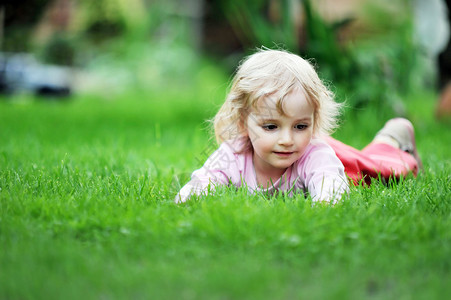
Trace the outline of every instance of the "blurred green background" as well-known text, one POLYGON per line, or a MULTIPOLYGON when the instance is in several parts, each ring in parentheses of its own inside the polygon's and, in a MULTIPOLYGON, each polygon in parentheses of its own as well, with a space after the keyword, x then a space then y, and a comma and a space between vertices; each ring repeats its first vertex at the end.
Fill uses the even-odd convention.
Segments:
POLYGON ((238 62, 257 47, 283 48, 311 59, 315 64, 321 77, 331 86, 340 101, 346 101, 350 109, 370 106, 385 117, 405 114, 407 97, 424 89, 434 89, 437 78, 434 58, 430 58, 420 45, 421 38, 415 28, 415 1, 401 0, 394 1, 354 0, 327 1, 265 0, 239 1, 211 0, 97 0, 26 0, 19 3, 8 0, 1 7, 3 24, 1 42, 2 51, 9 53, 25 52, 35 54, 41 63, 69 66, 73 68, 71 87, 75 93, 92 94, 111 99, 124 92, 166 90, 195 93, 211 84, 218 86, 217 80, 227 82, 238 62))

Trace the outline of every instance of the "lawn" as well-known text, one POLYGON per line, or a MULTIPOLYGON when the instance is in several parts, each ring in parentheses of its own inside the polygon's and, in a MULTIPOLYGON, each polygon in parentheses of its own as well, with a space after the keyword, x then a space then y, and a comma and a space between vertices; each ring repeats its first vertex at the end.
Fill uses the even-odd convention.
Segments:
MULTIPOLYGON (((338 205, 314 205, 300 194, 295 197, 250 195, 245 190, 221 189, 215 194, 180 205, 173 204, 175 194, 194 169, 199 167, 215 146, 205 120, 213 116, 224 95, 224 86, 219 83, 201 92, 179 93, 173 91, 149 93, 132 92, 108 100, 90 96, 78 96, 63 102, 32 99, 24 95, 14 99, 0 99, 0 299, 325 299, 443 299, 451 294, 451 224, 450 213, 451 187, 450 124, 433 120, 435 94, 426 92, 414 95, 405 100, 408 116, 416 126, 418 147, 425 167, 417 179, 410 177, 397 184, 390 183, 388 187, 376 182, 371 188, 355 188, 338 205)), ((336 137, 357 147, 363 147, 386 121, 386 117, 373 109, 349 110, 336 137)))

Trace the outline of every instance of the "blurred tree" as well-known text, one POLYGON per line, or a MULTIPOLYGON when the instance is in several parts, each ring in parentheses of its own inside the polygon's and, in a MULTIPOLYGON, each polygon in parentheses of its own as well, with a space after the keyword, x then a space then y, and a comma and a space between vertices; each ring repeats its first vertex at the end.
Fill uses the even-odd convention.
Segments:
POLYGON ((117 1, 111 0, 106 0, 88 1, 84 0, 82 3, 82 7, 84 18, 84 33, 88 35, 93 40, 101 40, 105 38, 117 37, 124 33, 126 29, 126 21, 122 13, 121 7, 117 1))
POLYGON ((48 3, 39 20, 34 26, 33 35, 33 44, 37 51, 45 62, 50 63, 64 65, 73 65, 75 62, 77 47, 75 40, 76 33, 75 18, 77 10, 76 0, 53 0, 48 3))
MULTIPOLYGON (((240 53, 244 52, 242 39, 238 37, 236 32, 230 23, 224 12, 223 1, 213 0, 205 0, 205 6, 203 20, 203 41, 202 39, 203 47, 210 53, 222 57, 230 55, 234 53, 240 53)), ((235 68, 236 63, 232 61, 230 68, 235 68)))

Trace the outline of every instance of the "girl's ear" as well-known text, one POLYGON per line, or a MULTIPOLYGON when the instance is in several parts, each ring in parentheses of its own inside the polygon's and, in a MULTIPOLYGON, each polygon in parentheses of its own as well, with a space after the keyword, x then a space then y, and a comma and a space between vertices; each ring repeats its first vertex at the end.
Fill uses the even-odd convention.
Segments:
POLYGON ((239 132, 239 136, 248 136, 248 132, 247 127, 245 120, 240 120, 240 121, 237 127, 239 132))
MULTIPOLYGON (((314 127, 313 129, 312 136, 316 138, 324 138, 325 133, 321 130, 317 123, 314 123, 314 127)), ((327 133, 326 135, 328 135, 327 133)))
POLYGON ((238 123, 237 126, 239 133, 240 136, 248 136, 247 121, 248 114, 247 110, 240 114, 240 118, 238 123))

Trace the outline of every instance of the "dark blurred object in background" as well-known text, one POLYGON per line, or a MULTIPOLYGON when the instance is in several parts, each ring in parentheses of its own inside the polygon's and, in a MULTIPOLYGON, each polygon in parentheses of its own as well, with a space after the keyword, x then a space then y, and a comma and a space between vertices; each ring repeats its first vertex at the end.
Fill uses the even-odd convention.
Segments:
POLYGON ((2 0, 0 6, 2 18, 2 34, 0 43, 1 51, 16 52, 21 52, 29 50, 30 45, 32 29, 40 17, 46 6, 49 0, 23 0, 19 2, 14 0, 2 0))
POLYGON ((62 97, 69 96, 71 92, 72 73, 70 68, 54 65, 48 65, 39 63, 31 54, 16 54, 0 53, 0 92, 4 94, 10 94, 20 92, 30 92, 40 96, 45 96, 62 97))
MULTIPOLYGON (((437 106, 436 113, 436 117, 440 119, 451 118, 451 39, 449 39, 449 33, 448 36, 448 42, 446 48, 439 54, 438 58, 439 80, 439 87, 440 93, 439 102, 437 106)), ((448 27, 448 33, 451 32, 451 28, 450 11, 451 0, 446 0, 447 13, 448 21, 447 23, 448 27)))
POLYGON ((451 0, 428 0, 430 1, 419 0, 413 1, 415 27, 418 40, 422 50, 423 56, 429 61, 432 68, 432 72, 429 77, 433 79, 432 84, 433 88, 439 92, 439 97, 436 109, 436 118, 442 118, 451 115, 451 47, 450 38, 451 28, 449 14, 451 0))
MULTIPOLYGON (((447 8, 443 7, 444 10, 448 10, 443 14, 446 14, 447 20, 447 38, 447 42, 445 47, 441 47, 438 57, 439 79, 438 83, 440 91, 441 89, 442 91, 451 80, 451 45, 449 37, 449 34, 451 30, 450 25, 449 15, 450 5, 451 0, 447 0, 442 2, 446 3, 446 7, 447 8)), ((437 30, 437 28, 434 29, 437 30)))

